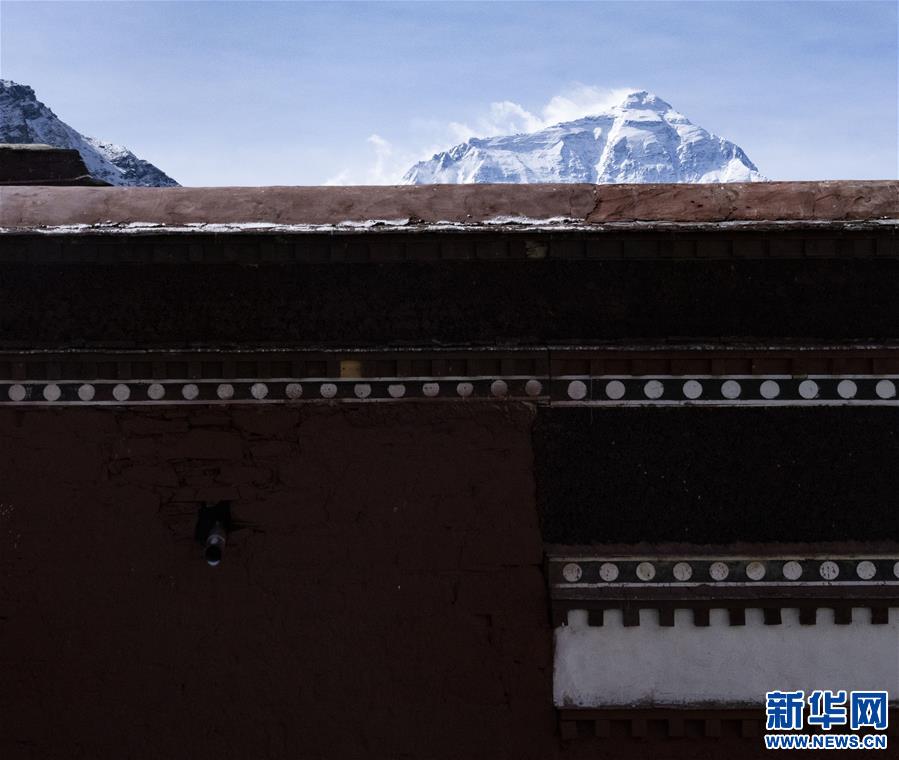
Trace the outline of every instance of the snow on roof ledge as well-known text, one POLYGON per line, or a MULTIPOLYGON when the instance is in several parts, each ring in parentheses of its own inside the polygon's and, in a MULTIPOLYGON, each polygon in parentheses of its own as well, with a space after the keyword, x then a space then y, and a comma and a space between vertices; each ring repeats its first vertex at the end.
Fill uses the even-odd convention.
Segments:
POLYGON ((583 184, 366 186, 328 187, 227 187, 219 188, 51 187, 18 186, 0 188, 0 228, 10 231, 45 228, 69 228, 72 233, 100 228, 205 230, 224 229, 303 229, 347 227, 432 228, 508 224, 584 226, 627 223, 836 222, 899 220, 899 181, 848 181, 821 182, 781 182, 706 184, 587 185, 583 184))

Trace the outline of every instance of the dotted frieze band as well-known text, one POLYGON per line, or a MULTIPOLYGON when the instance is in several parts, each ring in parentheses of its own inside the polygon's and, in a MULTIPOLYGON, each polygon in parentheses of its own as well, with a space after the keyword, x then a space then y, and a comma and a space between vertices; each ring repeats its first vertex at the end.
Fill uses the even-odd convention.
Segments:
POLYGON ((106 405, 335 402, 462 401, 466 400, 527 401, 560 406, 730 406, 895 405, 899 405, 899 376, 777 376, 573 376, 559 377, 509 376, 365 378, 270 378, 67 381, 25 380, 0 382, 0 405, 106 405))
POLYGON ((572 376, 555 378, 552 383, 553 402, 562 405, 613 406, 682 405, 749 406, 862 404, 866 405, 898 403, 899 376, 872 376, 818 375, 798 377, 783 375, 761 376, 572 376))
POLYGON ((616 587, 690 587, 702 585, 720 586, 735 585, 747 586, 784 585, 802 586, 819 585, 852 585, 899 586, 899 556, 891 557, 754 558, 573 558, 549 558, 550 582, 554 589, 597 589, 616 587))
POLYGON ((0 404, 30 405, 97 404, 130 405, 157 404, 216 403, 359 402, 417 400, 460 400, 475 398, 496 400, 509 399, 522 400, 549 399, 544 390, 549 386, 546 378, 520 377, 463 377, 451 378, 303 379, 164 380, 81 382, 20 382, 0 384, 0 404))

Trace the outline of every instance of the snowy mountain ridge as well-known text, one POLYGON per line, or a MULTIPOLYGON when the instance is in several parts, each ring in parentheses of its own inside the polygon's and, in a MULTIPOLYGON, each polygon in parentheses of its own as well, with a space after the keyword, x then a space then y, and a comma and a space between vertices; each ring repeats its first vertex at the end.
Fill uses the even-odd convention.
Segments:
POLYGON ((551 126, 532 133, 472 139, 414 165, 403 177, 406 184, 536 183, 684 183, 765 181, 765 179, 740 147, 695 125, 661 98, 647 91, 636 91, 628 94, 617 104, 600 113, 551 126))
POLYGON ((89 172, 94 178, 119 186, 165 187, 179 186, 177 182, 152 164, 138 157, 125 147, 82 135, 60 119, 48 107, 38 100, 32 88, 7 80, 0 79, 0 143, 43 143, 55 147, 76 149, 80 153, 89 172))

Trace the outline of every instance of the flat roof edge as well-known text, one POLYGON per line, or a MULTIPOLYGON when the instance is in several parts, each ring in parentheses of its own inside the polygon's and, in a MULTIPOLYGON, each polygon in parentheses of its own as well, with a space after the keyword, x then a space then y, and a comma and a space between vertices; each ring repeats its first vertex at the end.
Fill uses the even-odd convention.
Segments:
POLYGON ((535 229, 604 229, 611 225, 632 225, 641 228, 665 225, 697 225, 738 223, 899 221, 899 181, 842 180, 823 182, 769 182, 724 184, 594 185, 572 184, 517 185, 433 185, 405 186, 161 188, 0 186, 0 226, 4 231, 42 229, 75 234, 86 230, 217 232, 275 231, 286 232, 410 230, 535 229))

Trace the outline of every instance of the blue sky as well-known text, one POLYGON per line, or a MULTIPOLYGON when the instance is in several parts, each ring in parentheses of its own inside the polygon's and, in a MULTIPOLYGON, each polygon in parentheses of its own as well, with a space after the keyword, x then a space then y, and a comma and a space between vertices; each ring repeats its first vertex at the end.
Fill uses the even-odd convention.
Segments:
POLYGON ((517 107, 539 118, 579 113, 624 87, 654 91, 697 124, 739 144, 764 174, 773 179, 897 178, 897 2, 762 2, 412 2, 4 2, 0 3, 0 71, 3 77, 31 85, 56 114, 83 133, 124 144, 186 185, 308 184, 391 181, 414 161, 461 141, 467 131, 489 132, 513 123, 517 107))

